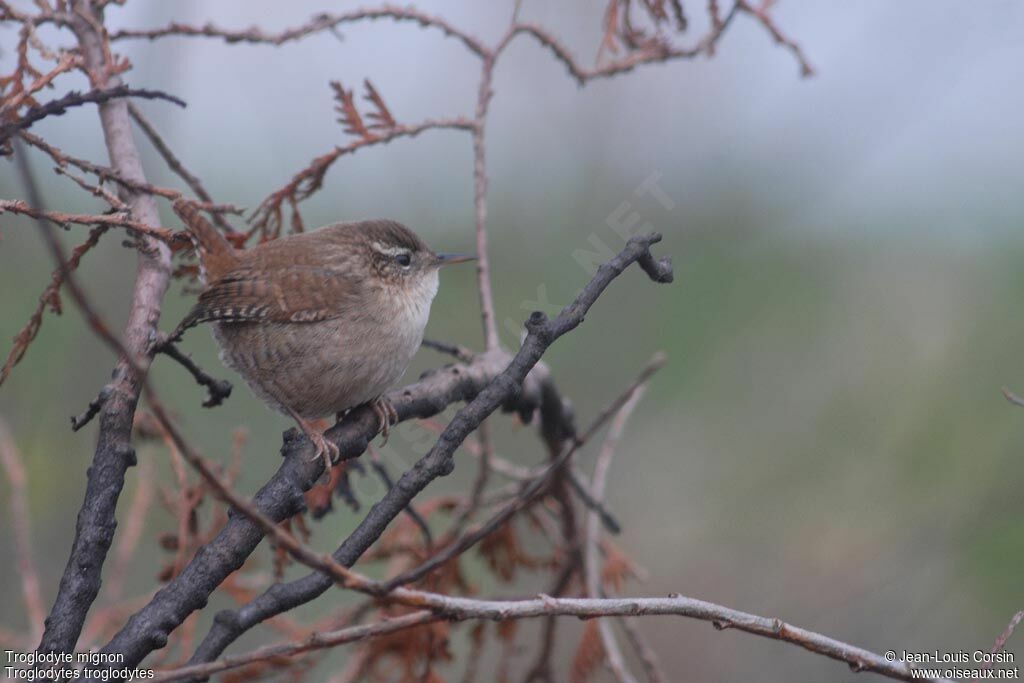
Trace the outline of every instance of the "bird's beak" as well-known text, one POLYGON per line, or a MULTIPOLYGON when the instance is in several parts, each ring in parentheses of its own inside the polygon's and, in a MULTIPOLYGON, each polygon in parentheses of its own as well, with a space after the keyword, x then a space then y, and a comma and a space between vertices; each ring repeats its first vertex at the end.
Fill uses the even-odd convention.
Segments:
POLYGON ((436 254, 436 263, 441 266, 464 262, 477 259, 475 255, 465 254, 436 254))

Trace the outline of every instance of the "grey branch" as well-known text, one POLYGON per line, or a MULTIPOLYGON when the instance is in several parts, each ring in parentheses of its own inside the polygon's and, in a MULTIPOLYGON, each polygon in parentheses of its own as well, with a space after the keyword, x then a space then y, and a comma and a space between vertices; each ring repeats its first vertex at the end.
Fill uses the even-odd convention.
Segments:
POLYGON ((418 595, 426 609, 374 624, 314 634, 299 642, 265 647, 247 654, 230 657, 206 664, 194 665, 158 673, 157 680, 168 681, 208 675, 271 657, 293 655, 416 626, 443 618, 452 621, 487 619, 498 621, 546 616, 572 616, 580 618, 657 615, 678 616, 710 622, 719 630, 732 628, 756 635, 797 645, 807 650, 848 664, 854 672, 870 671, 898 680, 929 680, 942 683, 946 680, 915 677, 913 667, 901 661, 892 662, 870 651, 776 619, 747 613, 716 604, 679 595, 662 598, 558 598, 542 595, 535 599, 518 601, 480 600, 402 589, 405 593, 418 595))

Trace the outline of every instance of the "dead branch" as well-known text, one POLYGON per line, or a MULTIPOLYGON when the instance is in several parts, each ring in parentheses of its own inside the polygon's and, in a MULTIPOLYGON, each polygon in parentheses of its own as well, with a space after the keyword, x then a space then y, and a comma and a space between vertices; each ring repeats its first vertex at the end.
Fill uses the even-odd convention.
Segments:
POLYGON ((457 117, 448 119, 428 120, 415 125, 399 125, 380 133, 375 133, 344 146, 336 147, 331 151, 314 159, 306 168, 298 172, 289 183, 269 196, 258 207, 250 220, 252 227, 248 235, 260 234, 262 239, 271 239, 279 235, 282 227, 282 205, 287 202, 294 208, 293 226, 302 229, 301 219, 297 219, 297 204, 315 193, 322 185, 326 173, 339 158, 353 153, 362 148, 387 143, 397 138, 414 137, 425 131, 435 129, 471 129, 474 124, 466 118, 457 117))
MULTIPOLYGON (((65 268, 58 268, 52 273, 50 282, 39 297, 38 305, 26 325, 14 338, 14 344, 3 367, 0 371, 0 386, 7 379, 16 364, 22 359, 28 348, 37 336, 42 324, 43 315, 47 307, 59 314, 62 309, 59 292, 64 280, 65 268)), ((85 242, 75 248, 66 264, 66 269, 76 270, 84 254, 95 247, 103 233, 107 231, 110 226, 100 225, 91 230, 85 242)))
POLYGON ((573 616, 586 619, 612 616, 673 615, 710 622, 719 630, 734 629, 799 646, 807 650, 848 664, 853 672, 871 671, 896 680, 929 680, 935 683, 944 683, 945 679, 926 679, 914 674, 914 667, 903 662, 890 662, 880 655, 809 630, 792 625, 775 618, 764 617, 676 594, 663 598, 555 598, 544 594, 533 600, 510 601, 463 598, 402 589, 405 593, 415 596, 428 608, 406 615, 403 622, 396 618, 373 625, 320 634, 313 634, 303 641, 266 647, 247 654, 159 673, 157 680, 166 681, 205 676, 273 656, 288 656, 359 640, 378 633, 415 627, 439 618, 454 621, 473 619, 489 619, 501 621, 548 616, 573 616))
POLYGON ((0 200, 0 214, 7 213, 12 213, 24 215, 39 219, 45 219, 63 227, 71 224, 114 227, 122 227, 137 235, 154 238, 167 245, 177 238, 173 231, 146 224, 133 219, 127 214, 123 213, 101 214, 97 215, 71 214, 53 211, 48 211, 36 208, 21 200, 0 200))
POLYGON ((185 102, 178 98, 158 90, 129 88, 123 84, 108 88, 91 90, 84 93, 73 91, 62 97, 40 106, 31 108, 15 121, 0 126, 0 145, 18 132, 27 129, 40 120, 49 116, 58 116, 64 114, 69 108, 91 103, 102 104, 118 98, 135 97, 149 99, 163 99, 185 108, 185 102))
POLYGON ((604 424, 632 400, 643 385, 664 363, 664 359, 656 356, 644 369, 635 381, 612 402, 610 407, 603 409, 583 434, 571 440, 568 444, 539 475, 527 483, 511 502, 490 518, 465 535, 448 543, 443 543, 444 549, 420 565, 381 584, 380 592, 387 593, 400 586, 415 582, 464 552, 505 524, 516 514, 532 504, 543 491, 547 490, 555 476, 577 451, 591 439, 604 424))
MULTIPOLYGON (((156 129, 133 102, 128 102, 129 114, 144 133, 172 171, 181 178, 197 197, 203 202, 210 205, 214 205, 212 197, 206 190, 199 178, 190 172, 178 158, 159 134, 156 129)), ((234 231, 219 211, 214 211, 210 213, 215 223, 222 229, 230 233, 234 231)), ((180 197, 167 197, 172 200, 180 197)))
MULTIPOLYGON (((100 410, 100 432, 86 488, 85 499, 77 520, 75 537, 67 565, 39 647, 42 652, 71 652, 79 636, 87 614, 99 590, 101 571, 116 528, 114 513, 128 467, 136 462, 131 440, 134 412, 141 389, 142 376, 148 369, 147 349, 154 334, 170 276, 170 248, 154 234, 142 236, 132 302, 123 336, 125 351, 114 370, 109 396, 100 410)), ((95 9, 88 0, 72 0, 70 20, 86 69, 96 76, 95 87, 102 92, 122 86, 113 68, 113 60, 95 9)), ((120 176, 135 182, 146 182, 139 154, 132 137, 126 103, 122 97, 98 101, 100 118, 112 166, 120 176)), ((153 196, 125 191, 123 198, 132 208, 132 216, 147 227, 159 225, 159 216, 153 196)), ((26 166, 25 184, 34 189, 26 166)))
MULTIPOLYGON (((71 165, 96 176, 102 181, 114 182, 128 190, 158 196, 172 201, 184 196, 179 191, 125 178, 114 169, 69 155, 41 138, 23 130, 19 135, 20 139, 50 156, 59 167, 64 168, 71 165)), ((216 204, 206 201, 201 202, 193 202, 198 208, 215 216, 219 213, 241 214, 244 210, 231 204, 216 204)))
POLYGON ((159 346, 159 352, 173 359, 185 368, 193 377, 199 385, 205 387, 208 393, 207 399, 202 403, 203 407, 209 408, 218 406, 231 395, 233 386, 229 381, 216 379, 204 371, 193 361, 191 357, 180 350, 174 342, 167 342, 159 346))
MULTIPOLYGON (((603 500, 609 469, 626 424, 643 395, 644 389, 643 385, 639 385, 632 395, 617 412, 596 460, 591 488, 591 492, 597 502, 603 500)), ((599 598, 604 596, 600 568, 600 535, 601 527, 599 514, 591 512, 586 519, 586 550, 585 554, 586 588, 588 596, 592 598, 599 598)), ((635 679, 626 667, 622 653, 615 638, 612 621, 600 620, 597 625, 602 643, 606 663, 619 683, 635 683, 635 679)))
POLYGON ((398 22, 411 22, 426 28, 434 28, 461 42, 472 52, 479 54, 486 52, 486 48, 472 36, 458 29, 442 18, 425 13, 410 7, 384 6, 374 9, 361 9, 339 14, 320 13, 302 25, 276 33, 271 33, 255 28, 240 30, 223 29, 209 23, 201 27, 192 26, 181 23, 173 23, 164 28, 143 30, 123 30, 112 33, 110 37, 112 41, 143 38, 151 40, 169 36, 204 37, 222 39, 229 43, 266 43, 274 45, 300 40, 318 33, 335 29, 342 25, 365 20, 388 19, 398 22))

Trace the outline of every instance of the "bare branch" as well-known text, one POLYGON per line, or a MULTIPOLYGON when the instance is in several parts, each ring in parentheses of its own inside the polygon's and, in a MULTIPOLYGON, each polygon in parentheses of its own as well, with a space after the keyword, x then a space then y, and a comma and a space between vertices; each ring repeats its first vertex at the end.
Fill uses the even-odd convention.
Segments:
MULTIPOLYGON (((641 384, 616 413, 595 463, 591 492, 596 501, 603 501, 608 471, 625 427, 633 411, 643 395, 645 389, 641 384)), ((593 598, 603 597, 600 566, 600 538, 601 522, 599 513, 591 512, 586 519, 586 549, 585 558, 587 594, 593 598)), ((600 619, 598 626, 606 661, 617 681, 621 683, 635 683, 635 679, 626 667, 622 653, 615 639, 612 622, 600 619)))
MULTIPOLYGON (((182 179, 199 199, 208 204, 214 204, 213 200, 199 179, 186 168, 159 134, 151 123, 134 103, 128 102, 129 114, 144 133, 172 171, 182 179)), ((233 228, 229 225, 220 212, 215 211, 211 213, 214 222, 225 232, 233 232, 233 228)))
POLYGON ((365 20, 388 19, 400 22, 410 22, 440 30, 447 36, 457 39, 474 54, 482 55, 488 52, 484 45, 470 35, 456 28, 441 17, 431 15, 412 8, 386 5, 379 8, 360 9, 338 14, 318 14, 302 25, 275 33, 271 33, 255 28, 240 30, 223 29, 210 24, 198 27, 180 23, 173 23, 166 27, 146 30, 123 30, 112 33, 110 37, 111 41, 140 38, 153 39, 169 36, 209 37, 222 39, 229 43, 245 42, 258 44, 263 43, 278 45, 303 39, 317 33, 335 29, 344 24, 365 20))
POLYGON ((180 364, 191 374, 198 384, 206 388, 209 395, 202 405, 207 408, 219 406, 226 399, 230 397, 233 387, 229 381, 216 379, 204 371, 193 361, 191 357, 180 350, 174 342, 167 342, 159 346, 159 352, 168 356, 180 364))
MULTIPOLYGON (((38 304, 27 324, 14 338, 14 344, 3 367, 0 371, 0 386, 5 381, 15 366, 23 357, 29 346, 36 337, 42 324, 43 314, 48 307, 57 313, 61 312, 59 292, 64 280, 65 268, 57 268, 51 276, 51 280, 40 296, 38 304)), ((95 247, 103 233, 107 231, 110 226, 100 225, 91 230, 85 242, 75 248, 66 264, 66 269, 75 270, 85 253, 95 247)))
MULTIPOLYGON (((124 177, 112 168, 93 163, 89 161, 71 156, 40 138, 30 133, 23 131, 18 136, 30 145, 39 149, 49 156, 62 168, 71 165, 99 177, 101 181, 112 181, 128 190, 158 196, 172 201, 183 196, 181 192, 173 189, 156 186, 146 182, 131 180, 124 177)), ((200 209, 215 215, 222 212, 236 214, 242 213, 242 209, 231 204, 216 204, 205 202, 192 202, 200 209)))
POLYGON ((486 169, 485 126, 489 105, 494 93, 491 86, 495 61, 495 54, 489 54, 483 60, 472 136, 474 161, 473 165, 477 278, 485 345, 485 350, 494 350, 500 346, 494 309, 493 296, 490 274, 490 265, 486 225, 487 211, 486 197, 488 178, 486 169))
POLYGON ((80 59, 75 55, 63 55, 57 65, 49 72, 39 77, 25 89, 5 101, 0 108, 0 115, 10 112, 14 112, 28 101, 32 101, 32 95, 46 87, 51 86, 54 79, 61 74, 70 71, 80 64, 80 59))
POLYGON ((1004 650, 1007 642, 1013 634, 1016 628, 1024 618, 1024 609, 1014 614, 1004 631, 996 640, 990 653, 993 657, 986 661, 982 668, 985 669, 991 669, 996 660, 995 656, 1004 650))
POLYGON ((184 108, 187 104, 178 98, 158 90, 146 89, 134 89, 124 85, 119 85, 104 89, 96 89, 82 93, 73 91, 60 98, 29 110, 15 121, 0 126, 0 145, 16 133, 26 129, 45 117, 62 115, 71 107, 92 103, 101 104, 117 98, 136 97, 150 99, 164 99, 184 108))
POLYGON ((756 18, 779 44, 785 46, 796 58, 801 68, 801 76, 806 77, 813 76, 815 72, 801 48, 797 43, 783 34, 768 12, 769 3, 765 3, 758 7, 753 6, 748 0, 736 0, 739 7, 756 18))
POLYGON ((272 656, 287 656, 370 637, 378 628, 389 632, 417 626, 439 618, 455 621, 475 619, 509 620, 553 615, 589 618, 614 616, 673 615, 710 622, 719 630, 732 628, 756 635, 793 644, 812 652, 847 663, 854 672, 871 671, 900 681, 927 680, 940 683, 946 679, 928 679, 913 675, 914 667, 904 662, 890 662, 880 655, 821 634, 786 623, 778 619, 759 616, 704 601, 675 594, 665 598, 556 598, 544 595, 532 600, 513 601, 472 599, 401 589, 407 596, 414 596, 426 609, 405 615, 406 621, 388 620, 372 625, 323 634, 314 634, 300 642, 277 645, 217 661, 158 673, 157 680, 166 681, 208 675, 272 656))
POLYGON ((584 434, 570 441, 567 447, 563 449, 539 475, 527 484, 511 502, 490 518, 465 535, 449 543, 444 544, 444 549, 421 564, 383 583, 380 592, 387 593, 400 586, 415 582, 459 555, 502 526, 517 513, 533 503, 538 496, 549 487, 554 477, 578 450, 611 418, 633 400, 643 385, 665 362, 664 355, 656 355, 640 374, 636 380, 612 402, 611 406, 601 411, 584 434))
POLYGON ((62 226, 69 224, 74 224, 113 227, 123 227, 136 234, 154 238, 165 243, 170 243, 176 238, 176 234, 169 230, 151 226, 133 219, 123 213, 102 214, 98 215, 71 214, 34 208, 24 201, 20 200, 6 200, 0 199, 0 214, 7 213, 13 213, 51 221, 62 226))
MULTIPOLYGON (((79 636, 87 613, 99 590, 101 571, 116 528, 115 510, 127 469, 136 462, 131 437, 134 412, 141 389, 142 376, 148 369, 147 349, 154 334, 170 276, 170 250, 162 240, 146 236, 141 241, 132 300, 123 338, 126 353, 119 359, 110 384, 110 394, 100 411, 100 432, 86 487, 85 498, 77 519, 75 539, 47 625, 38 649, 43 652, 72 652, 79 636)), ((96 89, 108 92, 122 85, 110 62, 111 58, 99 18, 87 0, 73 0, 71 21, 87 71, 97 76, 96 89)), ((146 182, 140 158, 132 136, 126 103, 122 97, 99 102, 99 114, 112 166, 121 177, 136 182, 146 182)), ((153 196, 125 192, 124 199, 131 207, 133 216, 143 225, 159 225, 159 216, 153 196)), ((26 183, 31 183, 27 167, 23 167, 26 183)))
POLYGON ((621 617, 619 621, 631 645, 636 652, 642 663, 647 680, 651 683, 666 683, 669 679, 663 671, 654 650, 647 644, 639 630, 638 621, 635 617, 621 617))

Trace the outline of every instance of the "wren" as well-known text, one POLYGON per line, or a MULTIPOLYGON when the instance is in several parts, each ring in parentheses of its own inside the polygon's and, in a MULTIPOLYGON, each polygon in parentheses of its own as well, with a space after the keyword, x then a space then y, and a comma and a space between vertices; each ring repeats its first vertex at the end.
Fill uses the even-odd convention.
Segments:
POLYGON ((399 380, 420 345, 439 282, 438 271, 444 265, 471 260, 472 256, 435 254, 415 232, 398 222, 384 219, 337 223, 313 231, 289 235, 246 249, 236 249, 187 200, 179 199, 172 206, 192 234, 198 253, 203 288, 194 307, 170 337, 178 340, 184 331, 201 323, 210 323, 224 363, 239 373, 257 396, 273 409, 292 417, 312 443, 329 470, 339 450, 314 423, 322 417, 339 416, 351 408, 369 403, 379 418, 379 430, 386 440, 389 427, 398 419, 394 408, 382 395, 399 380))

